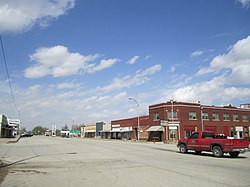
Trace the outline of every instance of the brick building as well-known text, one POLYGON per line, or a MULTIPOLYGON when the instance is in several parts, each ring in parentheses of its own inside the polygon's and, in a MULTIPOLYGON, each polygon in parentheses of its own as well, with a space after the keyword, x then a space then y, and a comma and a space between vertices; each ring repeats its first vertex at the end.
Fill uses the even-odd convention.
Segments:
POLYGON ((167 141, 170 140, 177 140, 181 138, 188 137, 192 132, 201 130, 210 131, 228 136, 239 138, 249 138, 250 122, 249 123, 250 112, 250 108, 239 108, 230 105, 226 106, 216 106, 202 105, 199 103, 188 103, 182 102, 170 101, 168 102, 149 106, 149 122, 151 126, 163 126, 164 130, 162 134, 162 139, 167 141))
MULTIPOLYGON (((164 141, 176 141, 181 138, 188 137, 192 132, 204 130, 207 131, 212 131, 216 133, 237 138, 249 138, 250 124, 249 117, 250 119, 250 111, 249 104, 244 104, 239 108, 231 105, 225 106, 218 106, 202 105, 199 103, 192 103, 172 101, 167 101, 169 102, 152 105, 149 106, 149 116, 144 116, 140 117, 140 140, 146 140, 151 141, 155 140, 164 141)), ((126 119, 111 121, 112 130, 115 134, 112 135, 113 138, 118 138, 137 139, 137 131, 138 117, 126 119)))
MULTIPOLYGON (((124 119, 111 121, 111 138, 116 139, 129 139, 136 140, 139 138, 137 137, 138 131, 138 117, 133 117, 135 118, 124 119)), ((149 129, 150 125, 148 124, 148 120, 149 116, 141 116, 139 117, 140 135, 140 140, 148 140, 148 133, 145 132, 148 127, 149 129)))

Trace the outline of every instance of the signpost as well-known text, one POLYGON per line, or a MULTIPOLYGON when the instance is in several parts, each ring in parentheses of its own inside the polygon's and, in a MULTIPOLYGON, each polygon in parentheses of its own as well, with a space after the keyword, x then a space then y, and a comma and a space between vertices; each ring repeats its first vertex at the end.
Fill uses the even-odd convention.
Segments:
POLYGON ((52 136, 56 136, 56 125, 52 125, 52 136))

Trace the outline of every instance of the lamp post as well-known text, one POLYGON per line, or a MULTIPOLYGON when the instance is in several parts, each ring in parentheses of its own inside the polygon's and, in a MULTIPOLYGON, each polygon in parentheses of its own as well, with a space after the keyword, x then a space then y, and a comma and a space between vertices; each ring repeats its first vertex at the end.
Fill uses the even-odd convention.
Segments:
POLYGON ((130 97, 129 100, 133 100, 136 104, 138 108, 138 112, 137 110, 138 116, 138 121, 137 134, 137 138, 139 142, 140 140, 140 123, 139 110, 139 104, 136 100, 136 99, 130 97))
MULTIPOLYGON (((174 113, 173 108, 173 100, 170 100, 171 104, 171 108, 172 122, 172 126, 174 122, 173 115, 173 111, 174 113)), ((173 141, 174 143, 174 133, 175 133, 173 129, 172 128, 172 133, 173 139, 172 137, 173 141)))
POLYGON ((200 105, 201 113, 201 119, 202 131, 204 131, 204 127, 203 116, 203 107, 204 106, 200 105))

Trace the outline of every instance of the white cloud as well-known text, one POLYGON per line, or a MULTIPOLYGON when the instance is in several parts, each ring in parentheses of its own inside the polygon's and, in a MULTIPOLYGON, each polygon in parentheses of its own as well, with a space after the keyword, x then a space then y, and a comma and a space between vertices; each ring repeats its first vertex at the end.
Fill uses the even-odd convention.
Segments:
POLYGON ((48 0, 17 0, 13 1, 7 0, 0 0, 0 33, 11 32, 21 32, 29 30, 33 25, 37 23, 41 26, 47 26, 49 21, 57 18, 62 15, 66 14, 68 10, 73 8, 75 4, 75 0, 52 0, 54 1, 48 0))
POLYGON ((238 41, 237 43, 232 46, 226 54, 216 56, 210 63, 210 66, 208 67, 201 68, 197 73, 197 75, 202 75, 210 73, 217 73, 222 71, 226 71, 230 70, 227 76, 227 83, 230 84, 250 84, 250 78, 249 80, 250 70, 250 36, 248 36, 248 37, 238 41))
POLYGON ((75 89, 80 87, 81 85, 80 84, 76 84, 72 82, 64 82, 62 83, 61 83, 56 86, 58 90, 59 89, 75 89))
POLYGON ((132 64, 136 63, 136 62, 139 58, 139 56, 134 56, 134 57, 130 59, 127 63, 132 65, 132 64))
POLYGON ((100 71, 106 68, 110 67, 118 61, 117 59, 102 60, 100 64, 96 66, 93 64, 88 65, 88 62, 91 62, 97 59, 99 56, 98 54, 92 55, 84 56, 78 53, 70 53, 67 47, 59 45, 49 48, 43 48, 37 49, 35 53, 29 56, 31 61, 35 61, 35 65, 29 67, 25 69, 24 74, 26 78, 40 78, 49 75, 56 77, 63 77, 78 74, 84 71, 93 73, 97 71, 100 71))
POLYGON ((243 8, 249 8, 250 6, 250 0, 236 0, 241 3, 243 8))
POLYGON ((88 72, 91 73, 92 73, 103 70, 104 69, 108 68, 112 66, 118 62, 120 60, 116 58, 115 59, 101 60, 100 64, 96 66, 94 65, 96 64, 90 64, 87 69, 88 72))
POLYGON ((108 91, 112 91, 116 89, 126 88, 130 88, 130 87, 139 85, 144 84, 147 80, 148 82, 149 78, 148 76, 156 73, 160 71, 161 69, 161 65, 159 64, 152 66, 143 71, 138 71, 133 75, 128 75, 122 78, 117 78, 119 77, 114 78, 111 84, 103 87, 98 87, 97 90, 108 91))
POLYGON ((204 52, 200 50, 195 50, 197 51, 192 52, 190 56, 193 58, 194 57, 196 57, 202 55, 204 52))
POLYGON ((169 98, 181 101, 195 102, 199 100, 200 101, 206 104, 214 104, 215 101, 224 102, 229 102, 235 99, 238 99, 243 100, 249 97, 250 95, 250 88, 245 88, 227 87, 225 86, 226 78, 223 76, 219 76, 221 77, 216 77, 211 80, 198 83, 191 85, 184 86, 179 88, 173 88, 166 91, 164 91, 163 97, 165 98, 169 98))

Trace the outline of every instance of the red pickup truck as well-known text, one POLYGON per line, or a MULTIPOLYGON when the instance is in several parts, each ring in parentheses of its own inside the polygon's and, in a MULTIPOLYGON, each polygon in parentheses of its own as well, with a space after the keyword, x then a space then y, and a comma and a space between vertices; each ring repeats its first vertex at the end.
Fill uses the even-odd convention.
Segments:
POLYGON ((178 145, 177 146, 179 149, 180 153, 185 153, 189 150, 193 150, 198 154, 199 154, 203 151, 210 152, 212 152, 215 157, 222 157, 224 153, 229 153, 231 157, 236 157, 240 154, 238 153, 243 153, 248 150, 249 146, 249 143, 247 139, 235 139, 222 135, 217 135, 212 132, 195 132, 189 137, 191 138, 185 138, 178 141, 178 145))

